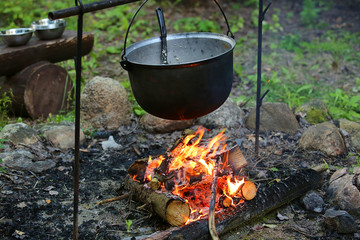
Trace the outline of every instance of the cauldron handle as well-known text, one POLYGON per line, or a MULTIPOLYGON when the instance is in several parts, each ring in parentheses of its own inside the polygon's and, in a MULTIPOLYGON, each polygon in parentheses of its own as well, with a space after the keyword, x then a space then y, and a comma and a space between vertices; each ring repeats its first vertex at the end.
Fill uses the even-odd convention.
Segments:
POLYGON ((126 44, 130 28, 134 20, 138 13, 141 9, 148 1, 149 0, 145 0, 139 7, 132 18, 130 22, 125 36, 124 45, 122 56, 121 55, 122 61, 120 63, 122 67, 126 70, 128 70, 127 65, 127 61, 128 63, 126 56, 125 58, 126 52, 126 44))
MULTIPOLYGON (((122 56, 121 55, 122 60, 120 63, 122 67, 126 70, 128 69, 127 66, 127 58, 125 57, 126 53, 126 44, 130 28, 135 18, 140 10, 148 1, 149 0, 145 0, 139 7, 132 18, 130 22, 125 36, 124 45, 122 56)), ((228 36, 230 33, 230 37, 234 39, 234 36, 230 29, 230 25, 229 24, 226 16, 225 13, 218 2, 216 1, 218 0, 214 0, 214 1, 220 10, 223 15, 224 18, 228 29, 227 34, 228 36)))
POLYGON ((218 2, 216 1, 218 0, 214 0, 214 1, 220 10, 223 15, 224 18, 228 29, 227 33, 228 37, 230 33, 230 37, 234 39, 235 38, 230 28, 230 25, 229 24, 226 16, 225 13, 218 2))

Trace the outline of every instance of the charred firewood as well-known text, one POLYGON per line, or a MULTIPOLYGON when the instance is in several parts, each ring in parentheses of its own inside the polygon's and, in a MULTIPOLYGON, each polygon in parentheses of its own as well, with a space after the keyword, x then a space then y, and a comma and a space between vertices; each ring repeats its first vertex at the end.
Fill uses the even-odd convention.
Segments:
MULTIPOLYGON (((275 209, 301 196, 311 189, 315 189, 319 184, 321 180, 321 174, 311 169, 307 169, 299 171, 288 178, 272 185, 264 187, 258 190, 255 198, 235 207, 231 207, 219 213, 219 212, 215 215, 217 233, 220 235, 224 234, 229 231, 241 226, 248 221, 258 218, 275 209)), ((191 223, 173 231, 169 235, 167 239, 178 239, 189 240, 193 239, 202 240, 209 239, 210 235, 208 225, 208 219, 206 218, 191 223)))
POLYGON ((136 179, 141 182, 143 182, 145 175, 146 169, 148 162, 148 158, 145 158, 141 159, 135 160, 133 164, 128 168, 128 172, 131 176, 135 176, 135 180, 136 179))
POLYGON ((180 226, 184 225, 189 218, 191 210, 187 202, 183 199, 170 193, 166 193, 158 191, 155 191, 148 187, 134 180, 128 175, 125 180, 124 187, 131 192, 135 193, 134 198, 143 203, 150 203, 154 212, 173 226, 180 226))

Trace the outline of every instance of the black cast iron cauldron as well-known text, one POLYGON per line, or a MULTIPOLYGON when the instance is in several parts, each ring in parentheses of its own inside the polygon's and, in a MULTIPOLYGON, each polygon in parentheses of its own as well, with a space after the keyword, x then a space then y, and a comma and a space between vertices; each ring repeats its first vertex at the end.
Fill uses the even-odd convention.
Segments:
POLYGON ((126 48, 126 38, 121 63, 122 67, 128 72, 133 93, 138 103, 144 110, 153 115, 161 118, 175 120, 182 120, 196 118, 207 114, 213 111, 222 105, 228 97, 231 91, 233 75, 233 50, 236 43, 229 28, 228 33, 231 33, 232 37, 220 34, 212 33, 183 33, 167 35, 161 15, 158 10, 159 21, 162 35, 159 37, 152 38, 138 42, 126 48))

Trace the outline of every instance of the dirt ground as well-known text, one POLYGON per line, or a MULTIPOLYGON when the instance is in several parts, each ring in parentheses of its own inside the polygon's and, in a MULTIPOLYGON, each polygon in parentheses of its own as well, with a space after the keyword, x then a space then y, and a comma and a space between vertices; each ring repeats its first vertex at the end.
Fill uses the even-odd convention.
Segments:
MULTIPOLYGON (((167 224, 158 217, 143 209, 137 209, 142 205, 132 200, 124 200, 97 206, 100 200, 106 199, 125 193, 122 184, 131 163, 137 159, 164 153, 180 135, 181 131, 168 134, 149 134, 139 127, 138 118, 134 117, 132 124, 117 131, 97 132, 83 147, 92 151, 81 153, 79 224, 79 239, 138 239, 142 236, 169 228, 167 224), (114 136, 115 140, 123 146, 120 151, 103 151, 100 143, 110 135, 114 136), (130 229, 126 225, 126 220, 133 220, 130 229), (139 149, 140 155, 135 149, 139 149)), ((0 175, 0 239, 42 239, 70 239, 72 235, 73 187, 72 167, 73 151, 53 151, 50 156, 58 161, 56 168, 40 173, 18 171, 9 169, 0 175)), ((300 168, 311 167, 326 162, 330 165, 350 166, 355 163, 345 158, 331 158, 318 152, 305 152, 297 147, 302 130, 293 136, 282 133, 269 133, 261 135, 260 158, 256 160, 254 153, 253 131, 243 128, 226 131, 227 141, 231 146, 237 138, 243 140, 243 152, 249 163, 243 172, 259 186, 264 186, 275 179, 281 179, 300 168), (279 171, 270 171, 274 167, 279 171)), ((340 235, 325 228, 322 222, 322 214, 311 213, 304 210, 299 201, 295 200, 254 222, 245 223, 238 229, 220 238, 225 240, 246 239, 354 239, 354 235, 340 235), (280 220, 275 216, 279 213, 288 217, 288 220, 280 220)), ((268 32, 264 33, 264 55, 268 54, 272 51, 269 46, 272 41, 276 41, 287 33, 302 32, 302 36, 309 37, 323 33, 327 29, 309 30, 300 24, 299 16, 302 1, 274 0, 268 15, 270 19, 273 9, 280 9, 280 21, 284 30, 278 33, 268 32), (285 20, 288 11, 294 12, 294 17, 289 20, 285 20)), ((336 0, 333 9, 320 15, 321 19, 329 23, 329 28, 335 28, 340 24, 342 29, 353 32, 360 31, 359 1, 344 1, 336 0)), ((245 25, 237 34, 255 36, 253 40, 248 40, 249 47, 241 55, 236 55, 234 59, 239 59, 245 70, 244 74, 257 71, 251 68, 256 64, 256 29, 246 20, 245 25)), ((210 3, 201 2, 200 7, 196 7, 192 1, 185 1, 186 3, 168 13, 166 17, 175 18, 185 15, 190 16, 202 15, 217 18, 213 13, 219 11, 210 3)), ((119 66, 119 56, 112 55, 102 61, 97 70, 101 76, 106 76, 121 80, 126 74, 119 66)), ((230 7, 230 3, 222 1, 228 16, 239 14, 245 19, 250 19, 252 7, 235 10, 230 7)), ((324 182, 317 192, 325 198, 328 179, 335 169, 330 168, 324 175, 324 182)), ((247 94, 235 86, 243 83, 234 75, 234 96, 254 93, 254 86, 250 86, 247 94)), ((112 44, 99 36, 99 41, 103 41, 104 47, 112 44)), ((340 70, 337 74, 347 78, 347 74, 340 70)), ((209 132, 209 136, 217 133, 218 129, 209 132)), ((329 78, 328 84, 332 84, 335 79, 329 78)), ((85 78, 90 77, 91 73, 84 73, 85 78)), ((346 87, 346 83, 339 83, 340 87, 346 87)), ((279 55, 279 59, 288 57, 279 55)), ((115 40, 122 42, 120 38, 115 40)))

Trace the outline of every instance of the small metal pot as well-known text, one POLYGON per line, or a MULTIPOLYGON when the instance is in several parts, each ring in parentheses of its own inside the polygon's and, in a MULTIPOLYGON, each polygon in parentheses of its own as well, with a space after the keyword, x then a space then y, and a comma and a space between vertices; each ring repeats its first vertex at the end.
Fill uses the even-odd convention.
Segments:
MULTIPOLYGON (((195 118, 205 115, 213 111, 222 105, 228 97, 231 91, 233 75, 233 50, 236 43, 233 38, 221 34, 211 33, 185 33, 166 35, 166 61, 164 61, 164 26, 161 26, 162 36, 148 39, 136 43, 124 49, 121 65, 128 72, 133 93, 139 105, 146 111, 151 114, 161 118, 175 120, 183 120, 195 118)), ((159 20, 160 26, 162 21, 159 20)))

